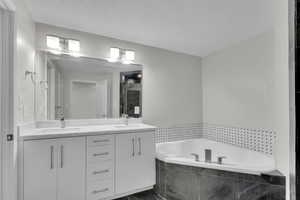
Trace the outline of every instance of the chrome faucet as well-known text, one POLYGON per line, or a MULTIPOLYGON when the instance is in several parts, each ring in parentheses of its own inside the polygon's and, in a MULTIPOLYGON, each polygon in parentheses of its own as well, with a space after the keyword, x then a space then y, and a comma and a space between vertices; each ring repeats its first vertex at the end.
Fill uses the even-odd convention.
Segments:
POLYGON ((205 149, 205 162, 211 163, 212 161, 212 150, 210 149, 205 149))
POLYGON ((65 120, 64 117, 61 117, 60 122, 60 126, 61 128, 65 128, 66 126, 65 120))
POLYGON ((198 162, 199 162, 199 155, 195 153, 191 153, 191 155, 195 157, 195 161, 198 162))
POLYGON ((127 114, 122 114, 122 118, 125 119, 125 123, 128 127, 129 121, 129 115, 127 114))

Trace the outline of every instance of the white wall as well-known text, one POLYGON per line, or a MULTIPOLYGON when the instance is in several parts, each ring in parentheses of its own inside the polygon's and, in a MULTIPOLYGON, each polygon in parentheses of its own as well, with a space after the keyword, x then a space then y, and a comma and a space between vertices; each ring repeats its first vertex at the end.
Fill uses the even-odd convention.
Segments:
POLYGON ((202 59, 203 113, 203 121, 209 123, 233 126, 242 127, 248 127, 274 129, 273 118, 275 109, 272 103, 274 101, 275 83, 276 82, 275 71, 274 36, 273 32, 266 32, 256 37, 220 51, 202 59))
POLYGON ((14 0, 16 7, 16 34, 17 40, 15 71, 15 90, 16 112, 15 116, 16 120, 16 123, 25 122, 34 120, 34 87, 29 77, 25 78, 25 70, 34 71, 35 47, 35 25, 31 18, 31 17, 25 6, 24 1, 20 0, 14 0))
POLYGON ((202 100, 201 81, 201 61, 199 57, 191 56, 183 54, 137 44, 122 41, 105 37, 56 27, 42 24, 37 24, 36 29, 37 49, 46 49, 46 34, 53 34, 68 38, 80 39, 82 53, 90 57, 98 57, 105 58, 109 56, 109 48, 115 46, 132 49, 136 51, 136 62, 144 65, 143 72, 143 117, 145 122, 161 126, 168 126, 187 123, 197 123, 202 121, 202 113, 201 104, 202 100))
POLYGON ((280 0, 271 3, 269 12, 274 12, 274 23, 270 30, 246 41, 240 43, 214 53, 202 59, 203 103, 203 122, 218 124, 233 126, 256 128, 267 128, 277 131, 276 150, 276 164, 278 169, 286 175, 287 179, 287 199, 289 199, 289 90, 288 67, 288 1, 280 0))
MULTIPOLYGON (((15 13, 15 23, 16 41, 14 71, 15 75, 14 92, 15 109, 14 116, 15 120, 14 123, 17 124, 21 122, 30 121, 34 120, 34 88, 30 80, 30 79, 25 80, 25 70, 33 71, 34 67, 35 47, 35 25, 25 5, 23 0, 12 0, 12 1, 16 8, 15 13)), ((17 186, 18 182, 17 177, 17 160, 18 158, 17 153, 18 151, 17 140, 15 140, 14 144, 8 151, 13 153, 11 163, 12 168, 10 168, 11 172, 10 176, 10 180, 15 185, 9 185, 10 189, 9 199, 16 200, 18 197, 17 186)))

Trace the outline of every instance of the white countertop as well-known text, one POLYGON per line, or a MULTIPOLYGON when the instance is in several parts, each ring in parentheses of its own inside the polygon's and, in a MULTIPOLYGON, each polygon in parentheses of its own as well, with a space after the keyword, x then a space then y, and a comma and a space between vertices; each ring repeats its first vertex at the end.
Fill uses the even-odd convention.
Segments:
POLYGON ((137 123, 139 124, 131 124, 127 125, 123 124, 99 125, 83 126, 75 126, 63 128, 56 127, 46 128, 34 128, 30 130, 24 131, 20 131, 19 134, 19 139, 22 140, 48 139, 55 138, 67 137, 86 136, 94 135, 109 134, 116 134, 129 133, 149 131, 153 131, 157 128, 156 127, 149 125, 141 123, 137 123))

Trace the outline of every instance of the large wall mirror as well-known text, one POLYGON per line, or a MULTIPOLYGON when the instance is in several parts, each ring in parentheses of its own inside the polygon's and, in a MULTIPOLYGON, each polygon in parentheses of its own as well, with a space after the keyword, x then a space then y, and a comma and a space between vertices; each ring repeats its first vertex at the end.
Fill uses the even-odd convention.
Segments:
POLYGON ((117 118, 125 114, 131 117, 139 118, 142 114, 142 82, 143 74, 141 65, 127 65, 119 63, 111 63, 105 60, 85 57, 74 57, 66 55, 56 55, 40 51, 36 67, 37 78, 36 85, 36 107, 37 119, 57 120, 63 117, 66 119, 88 119, 111 118, 117 118))

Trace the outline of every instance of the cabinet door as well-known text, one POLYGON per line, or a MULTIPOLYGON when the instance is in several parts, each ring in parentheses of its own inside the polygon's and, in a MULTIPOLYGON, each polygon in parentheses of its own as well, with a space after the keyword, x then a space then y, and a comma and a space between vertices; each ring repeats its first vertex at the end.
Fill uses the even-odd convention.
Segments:
POLYGON ((119 194, 128 192, 147 187, 153 186, 155 183, 155 154, 154 133, 144 132, 146 133, 128 134, 121 134, 116 136, 116 193, 119 194))
POLYGON ((140 133, 136 134, 137 148, 136 166, 135 170, 136 178, 135 176, 135 181, 139 186, 141 188, 152 186, 155 184, 155 148, 154 133, 148 132, 144 132, 146 133, 140 133))
POLYGON ((56 200, 56 165, 57 163, 55 158, 56 154, 56 140, 36 140, 34 141, 25 141, 24 144, 24 200, 56 200))
POLYGON ((81 200, 85 199, 85 176, 86 150, 85 145, 86 147, 85 137, 75 137, 73 138, 59 139, 57 143, 58 149, 58 154, 57 183, 57 200, 81 200))
POLYGON ((116 184, 115 182, 116 188, 116 193, 119 194, 125 193, 136 189, 139 187, 138 183, 136 181, 136 168, 135 159, 137 155, 137 149, 136 145, 135 134, 120 134, 116 136, 116 184))

